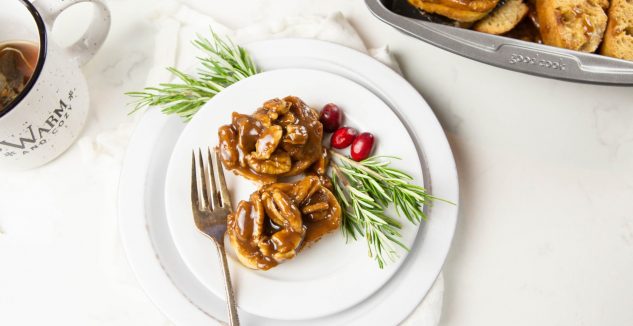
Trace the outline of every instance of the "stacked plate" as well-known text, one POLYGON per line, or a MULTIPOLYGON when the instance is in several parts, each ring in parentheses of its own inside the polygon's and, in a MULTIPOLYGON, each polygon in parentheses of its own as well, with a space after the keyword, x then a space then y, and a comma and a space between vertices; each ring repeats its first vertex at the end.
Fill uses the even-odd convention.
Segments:
MULTIPOLYGON (((450 148, 441 127, 426 102, 403 78, 381 63, 359 52, 333 44, 314 40, 285 39, 259 42, 245 46, 263 72, 228 88, 206 104, 190 123, 185 125, 176 118, 163 116, 157 111, 150 111, 143 118, 131 140, 122 173, 119 194, 120 231, 129 260, 142 286, 158 307, 177 325, 207 325, 224 321, 227 316, 220 268, 212 242, 196 231, 192 218, 188 190, 191 150, 198 147, 216 146, 218 126, 230 122, 230 112, 250 113, 267 99, 289 95, 298 96, 311 106, 317 108, 330 101, 344 108, 348 123, 362 130, 372 131, 379 141, 378 154, 399 156, 403 159, 394 164, 413 175, 417 184, 423 184, 433 195, 458 203, 457 174, 450 148)), ((346 244, 338 232, 328 236, 292 260, 266 272, 249 270, 232 258, 230 262, 242 323, 249 325, 395 325, 404 320, 423 299, 438 275, 449 249, 457 218, 457 206, 440 202, 426 209, 430 219, 418 227, 405 223, 402 237, 411 250, 382 271, 367 255, 364 240, 346 244)), ((226 175, 235 202, 247 198, 254 186, 238 177, 226 175)))

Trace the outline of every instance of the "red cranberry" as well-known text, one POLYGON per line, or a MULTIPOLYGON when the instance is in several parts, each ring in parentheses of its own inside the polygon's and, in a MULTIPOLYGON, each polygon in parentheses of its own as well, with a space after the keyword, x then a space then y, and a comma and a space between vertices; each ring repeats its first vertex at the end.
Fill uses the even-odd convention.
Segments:
POLYGON ((371 133, 365 132, 357 136, 353 142, 350 150, 351 158, 356 161, 360 161, 366 159, 371 153, 373 149, 374 145, 374 137, 371 133))
POLYGON ((325 105, 321 111, 320 116, 320 121, 323 125, 326 132, 333 132, 337 130, 341 125, 343 121, 343 112, 336 104, 330 103, 325 105))
POLYGON ((358 134, 357 130, 351 127, 342 127, 334 132, 331 138, 331 147, 338 149, 342 149, 347 147, 352 144, 352 143, 358 134))

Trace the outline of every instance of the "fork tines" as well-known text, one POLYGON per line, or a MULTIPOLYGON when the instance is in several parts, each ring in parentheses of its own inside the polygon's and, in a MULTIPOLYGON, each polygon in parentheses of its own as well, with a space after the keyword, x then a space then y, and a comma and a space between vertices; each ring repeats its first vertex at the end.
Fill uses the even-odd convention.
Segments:
POLYGON ((201 148, 198 152, 192 151, 192 163, 191 196, 192 204, 200 210, 208 210, 212 211, 219 208, 223 208, 231 210, 231 204, 230 197, 226 183, 223 168, 220 160, 218 148, 215 148, 215 155, 213 156, 210 148, 207 148, 207 156, 205 161, 201 148), (218 176, 216 181, 213 164, 217 169, 218 176), (219 182, 219 191, 216 183, 219 182), (215 157, 215 163, 212 162, 215 157))

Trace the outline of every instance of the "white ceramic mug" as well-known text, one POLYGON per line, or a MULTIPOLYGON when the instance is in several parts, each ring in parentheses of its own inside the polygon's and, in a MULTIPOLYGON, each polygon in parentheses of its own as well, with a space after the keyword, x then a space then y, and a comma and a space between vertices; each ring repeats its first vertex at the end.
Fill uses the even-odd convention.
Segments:
POLYGON ((110 27, 110 12, 102 0, 34 0, 32 4, 27 0, 2 0, 0 15, 0 42, 24 40, 39 44, 39 57, 33 74, 23 90, 0 114, 0 169, 23 170, 39 166, 52 160, 65 151, 79 135, 85 122, 89 108, 89 96, 86 82, 79 68, 91 58, 104 42, 110 27), (61 48, 51 39, 51 30, 56 19, 66 8, 81 2, 93 3, 94 9, 93 19, 85 34, 74 44, 66 48, 61 48))

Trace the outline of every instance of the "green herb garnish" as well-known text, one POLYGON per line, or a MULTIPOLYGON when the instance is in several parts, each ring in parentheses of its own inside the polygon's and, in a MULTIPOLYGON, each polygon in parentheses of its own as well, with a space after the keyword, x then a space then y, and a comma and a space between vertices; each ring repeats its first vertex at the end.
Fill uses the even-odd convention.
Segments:
POLYGON ((172 66, 166 69, 179 79, 180 83, 162 83, 154 87, 147 87, 142 91, 125 93, 134 98, 132 113, 146 107, 160 106, 164 114, 177 114, 185 121, 189 121, 199 108, 214 96, 230 85, 248 77, 257 74, 258 70, 248 52, 243 48, 234 44, 230 40, 221 38, 212 31, 212 40, 207 39, 199 35, 193 43, 197 48, 203 51, 204 56, 197 58, 201 66, 195 76, 183 72, 172 66))
POLYGON ((418 224, 427 217, 423 209, 423 205, 430 205, 433 200, 442 200, 427 193, 424 188, 410 183, 413 179, 410 175, 397 169, 390 167, 392 157, 371 157, 362 161, 358 162, 336 152, 330 151, 333 159, 332 170, 332 178, 335 194, 343 210, 342 230, 348 240, 352 238, 356 240, 358 235, 364 236, 367 240, 369 256, 376 260, 380 268, 384 267, 385 263, 394 261, 399 257, 396 247, 409 250, 401 241, 400 230, 402 226, 399 221, 386 215, 385 211, 389 205, 393 204, 398 215, 406 217, 412 224, 418 224))

